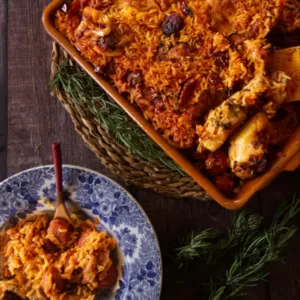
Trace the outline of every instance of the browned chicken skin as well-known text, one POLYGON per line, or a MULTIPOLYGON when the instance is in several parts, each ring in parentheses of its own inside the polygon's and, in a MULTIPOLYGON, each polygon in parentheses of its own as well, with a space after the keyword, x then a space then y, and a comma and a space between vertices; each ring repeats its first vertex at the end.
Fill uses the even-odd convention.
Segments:
POLYGON ((199 145, 197 151, 201 153, 206 150, 208 150, 213 152, 219 149, 225 142, 232 132, 246 120, 247 114, 247 110, 239 105, 233 103, 229 100, 227 100, 214 110, 209 113, 207 120, 204 126, 197 126, 196 131, 199 136, 199 145))
POLYGON ((259 173, 264 171, 266 166, 266 157, 268 145, 268 140, 269 142, 267 131, 269 122, 266 113, 259 112, 250 119, 230 140, 229 153, 230 165, 234 174, 238 177, 242 179, 248 179, 253 177, 259 173))

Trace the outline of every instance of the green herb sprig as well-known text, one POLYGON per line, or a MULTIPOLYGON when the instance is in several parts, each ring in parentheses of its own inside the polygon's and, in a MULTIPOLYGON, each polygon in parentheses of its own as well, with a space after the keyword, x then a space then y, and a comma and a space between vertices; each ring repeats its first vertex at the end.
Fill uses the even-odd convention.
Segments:
POLYGON ((142 130, 137 124, 133 122, 117 104, 110 100, 104 91, 84 72, 77 66, 71 66, 67 61, 59 66, 51 81, 50 86, 56 89, 62 89, 67 94, 79 105, 85 108, 87 107, 97 119, 101 127, 109 132, 121 145, 125 146, 130 153, 139 157, 150 163, 161 164, 169 169, 177 171, 184 176, 184 171, 160 149, 142 130))
POLYGON ((280 206, 274 216, 271 225, 267 228, 262 228, 262 218, 257 215, 243 212, 236 215, 233 220, 232 227, 227 236, 224 236, 216 231, 209 229, 196 233, 192 233, 185 238, 181 247, 176 249, 177 257, 182 267, 192 260, 197 259, 207 264, 216 263, 220 257, 228 256, 229 263, 220 284, 214 284, 214 280, 212 280, 211 289, 211 295, 206 299, 213 300, 223 300, 242 295, 243 288, 255 286, 258 281, 266 279, 268 275, 267 267, 270 263, 281 259, 281 253, 287 246, 289 241, 293 237, 297 230, 294 226, 289 225, 289 221, 299 212, 300 208, 300 200, 293 200, 291 204, 285 203, 280 206))
POLYGON ((218 259, 227 253, 239 243, 241 238, 250 231, 256 230, 260 227, 262 219, 261 217, 253 214, 243 212, 233 217, 232 229, 228 230, 228 236, 224 237, 222 234, 211 229, 208 229, 197 233, 193 232, 185 237, 181 243, 183 246, 177 249, 179 259, 183 261, 188 261, 197 258, 201 259, 209 264, 215 263, 218 259))

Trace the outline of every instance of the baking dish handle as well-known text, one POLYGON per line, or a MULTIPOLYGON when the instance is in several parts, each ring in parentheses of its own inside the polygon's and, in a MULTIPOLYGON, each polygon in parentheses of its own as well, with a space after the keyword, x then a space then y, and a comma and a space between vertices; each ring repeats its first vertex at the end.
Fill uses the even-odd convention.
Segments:
POLYGON ((285 166, 283 170, 286 171, 294 171, 298 168, 300 168, 300 153, 298 153, 295 157, 291 159, 287 165, 285 166))

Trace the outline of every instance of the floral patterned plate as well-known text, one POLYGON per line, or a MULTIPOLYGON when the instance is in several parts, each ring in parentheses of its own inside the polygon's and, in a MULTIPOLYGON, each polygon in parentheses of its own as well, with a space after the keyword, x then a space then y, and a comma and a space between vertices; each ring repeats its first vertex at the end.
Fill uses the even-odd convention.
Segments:
MULTIPOLYGON (((80 206, 85 215, 91 218, 100 218, 101 222, 97 229, 105 229, 117 239, 119 247, 117 255, 121 271, 121 275, 114 290, 108 294, 97 298, 102 299, 133 300, 159 300, 162 282, 162 267, 161 256, 157 239, 155 233, 149 220, 140 206, 129 193, 115 182, 101 174, 81 167, 63 165, 63 182, 65 190, 74 206, 80 206)), ((47 198, 53 203, 55 199, 55 182, 53 166, 43 166, 22 172, 0 183, 0 227, 6 222, 14 223, 25 218, 27 214, 40 212, 45 210, 54 209, 53 205, 45 204, 40 198, 47 198)))

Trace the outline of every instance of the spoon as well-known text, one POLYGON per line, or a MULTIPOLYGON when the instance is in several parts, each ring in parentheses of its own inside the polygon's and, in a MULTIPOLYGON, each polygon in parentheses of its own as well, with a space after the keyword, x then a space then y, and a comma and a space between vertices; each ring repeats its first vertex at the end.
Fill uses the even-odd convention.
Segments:
POLYGON ((56 209, 54 219, 64 219, 68 221, 68 222, 72 224, 72 221, 69 214, 65 204, 63 193, 62 174, 62 170, 61 153, 60 144, 56 143, 52 144, 52 153, 54 164, 56 183, 56 209))

